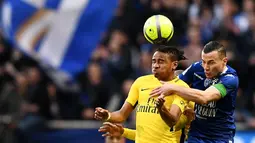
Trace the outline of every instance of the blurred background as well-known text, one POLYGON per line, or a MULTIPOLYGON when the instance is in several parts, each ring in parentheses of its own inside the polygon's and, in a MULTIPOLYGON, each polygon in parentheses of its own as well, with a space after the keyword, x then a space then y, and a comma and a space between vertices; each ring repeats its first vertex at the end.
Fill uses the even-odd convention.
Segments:
MULTIPOLYGON (((1 0, 0 53, 0 142, 7 143, 25 142, 38 143, 38 142, 51 143, 65 142, 76 143, 84 142, 93 143, 120 143, 131 142, 124 139, 103 138, 97 130, 101 123, 93 120, 94 108, 99 106, 112 111, 119 110, 126 98, 131 85, 137 77, 151 73, 151 57, 153 53, 154 47, 146 41, 143 35, 143 25, 147 18, 155 14, 161 14, 170 18, 174 26, 174 35, 169 44, 176 46, 185 51, 188 60, 182 62, 178 69, 184 69, 194 62, 200 60, 200 54, 204 44, 212 40, 219 40, 227 49, 229 64, 237 70, 239 76, 240 84, 237 100, 235 116, 237 128, 235 143, 255 143, 255 13, 255 0, 106 0, 1 0)), ((125 125, 132 128, 135 124, 135 113, 127 121, 125 125)))

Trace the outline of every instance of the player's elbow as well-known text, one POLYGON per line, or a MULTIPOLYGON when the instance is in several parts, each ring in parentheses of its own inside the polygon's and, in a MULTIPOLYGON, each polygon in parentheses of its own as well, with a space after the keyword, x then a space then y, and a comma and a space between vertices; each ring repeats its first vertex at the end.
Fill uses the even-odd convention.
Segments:
POLYGON ((176 125, 177 123, 177 121, 169 120, 171 121, 165 122, 170 128, 176 125))
POLYGON ((177 121, 173 121, 170 127, 175 126, 177 123, 177 121))
POLYGON ((173 115, 172 113, 171 117, 170 121, 171 119, 171 126, 173 126, 178 122, 179 118, 179 116, 177 115, 173 115))
POLYGON ((174 126, 177 122, 179 120, 176 118, 171 114, 168 114, 168 116, 163 115, 161 116, 165 123, 170 127, 174 126))

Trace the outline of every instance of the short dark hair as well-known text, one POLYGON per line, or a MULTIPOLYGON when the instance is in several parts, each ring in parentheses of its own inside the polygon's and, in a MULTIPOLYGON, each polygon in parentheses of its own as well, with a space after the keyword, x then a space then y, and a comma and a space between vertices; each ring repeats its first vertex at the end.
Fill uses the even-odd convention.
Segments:
POLYGON ((171 46, 167 46, 161 45, 156 49, 156 51, 164 53, 167 53, 173 62, 174 61, 179 61, 188 59, 184 56, 184 52, 182 51, 181 51, 175 47, 171 46))
POLYGON ((222 56, 226 57, 226 50, 223 45, 216 41, 211 41, 205 45, 203 49, 203 51, 205 54, 215 51, 219 52, 222 56))

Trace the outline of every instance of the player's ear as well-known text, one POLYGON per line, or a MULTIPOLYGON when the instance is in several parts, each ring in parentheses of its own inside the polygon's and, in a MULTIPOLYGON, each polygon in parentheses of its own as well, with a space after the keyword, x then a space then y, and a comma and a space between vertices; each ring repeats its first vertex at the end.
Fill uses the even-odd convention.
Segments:
POLYGON ((176 70, 176 69, 178 66, 178 61, 174 61, 173 63, 172 61, 172 69, 175 70, 176 70))
POLYGON ((224 64, 226 65, 228 60, 227 57, 224 57, 223 60, 224 64))

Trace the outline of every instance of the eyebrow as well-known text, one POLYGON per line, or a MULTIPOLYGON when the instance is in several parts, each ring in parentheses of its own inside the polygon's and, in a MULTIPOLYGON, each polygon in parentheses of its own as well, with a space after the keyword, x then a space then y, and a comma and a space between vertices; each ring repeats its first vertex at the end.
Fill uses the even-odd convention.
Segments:
MULTIPOLYGON (((214 62, 216 60, 210 60, 207 62, 214 62)), ((202 61, 204 61, 203 58, 202 61)))
MULTIPOLYGON (((159 57, 158 60, 166 60, 163 58, 159 57)), ((152 60, 156 60, 156 58, 152 58, 152 60)))

